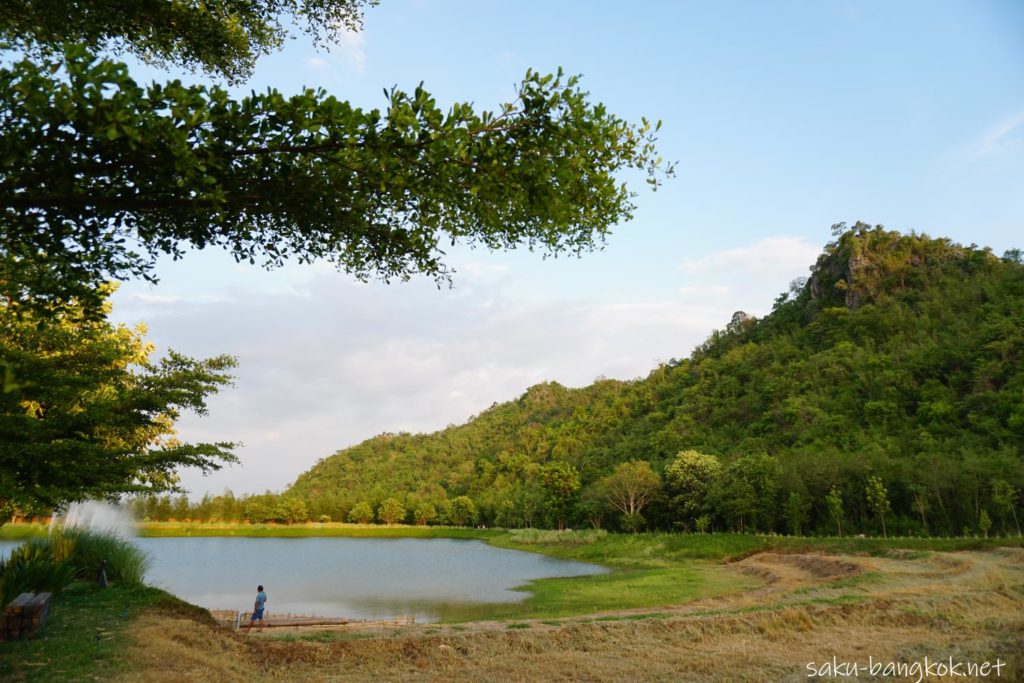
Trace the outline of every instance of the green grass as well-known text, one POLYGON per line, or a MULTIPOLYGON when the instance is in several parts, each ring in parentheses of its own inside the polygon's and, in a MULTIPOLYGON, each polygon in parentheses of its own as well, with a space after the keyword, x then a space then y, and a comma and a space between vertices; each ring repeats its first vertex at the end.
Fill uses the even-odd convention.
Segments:
POLYGON ((131 619, 146 608, 159 605, 163 609, 185 613, 208 619, 209 615, 206 611, 183 602, 160 590, 144 586, 119 584, 103 590, 93 583, 77 582, 53 598, 50 615, 43 627, 27 639, 0 643, 0 680, 25 681, 70 681, 107 679, 124 669, 124 663, 118 654, 127 646, 127 627, 131 619))
POLYGON ((509 548, 542 553, 563 558, 595 563, 607 566, 633 569, 673 567, 686 560, 725 560, 743 557, 765 548, 764 537, 733 534, 718 534, 694 535, 659 533, 586 535, 590 532, 561 532, 566 538, 551 537, 545 541, 527 530, 509 532, 504 536, 490 540, 492 544, 509 548), (590 539, 590 542, 575 542, 574 535, 590 539))
POLYGON ((378 637, 375 633, 352 631, 310 631, 308 632, 296 632, 279 635, 269 632, 263 635, 265 639, 277 642, 308 642, 327 643, 355 641, 378 637))
POLYGON ((552 619, 615 610, 660 607, 753 588, 761 584, 757 579, 725 571, 721 566, 706 562, 687 562, 679 566, 654 569, 621 569, 605 574, 578 577, 541 579, 533 581, 521 589, 531 594, 521 603, 493 604, 450 609, 444 616, 446 621, 460 621, 476 619, 552 619))
POLYGON ((453 538, 486 539, 507 533, 499 530, 465 528, 397 525, 393 526, 332 523, 323 524, 315 523, 289 525, 267 524, 150 522, 138 525, 138 534, 142 537, 341 537, 368 538, 453 538))
POLYGON ((537 552, 563 558, 591 562, 611 567, 636 568, 671 567, 688 560, 734 561, 762 551, 791 552, 819 552, 849 554, 884 555, 897 551, 927 552, 989 549, 1001 546, 1024 546, 1024 540, 1017 538, 916 538, 798 537, 725 533, 719 534, 686 534, 657 532, 634 534, 612 534, 587 536, 588 532, 545 532, 541 535, 526 530, 512 531, 487 539, 491 544, 508 548, 537 552))
POLYGON ((676 615, 665 612, 649 612, 647 613, 641 613, 621 615, 606 615, 598 617, 592 620, 595 622, 635 621, 640 621, 650 619, 669 619, 676 615))
POLYGON ((826 586, 811 586, 794 590, 790 594, 794 596, 807 594, 822 590, 824 588, 830 591, 850 589, 861 589, 867 586, 882 584, 884 577, 882 573, 874 571, 870 571, 859 574, 829 581, 826 586))
POLYGON ((22 541, 34 538, 44 537, 48 535, 50 529, 49 525, 30 523, 24 523, 12 524, 11 523, 0 525, 0 540, 7 541, 22 541))

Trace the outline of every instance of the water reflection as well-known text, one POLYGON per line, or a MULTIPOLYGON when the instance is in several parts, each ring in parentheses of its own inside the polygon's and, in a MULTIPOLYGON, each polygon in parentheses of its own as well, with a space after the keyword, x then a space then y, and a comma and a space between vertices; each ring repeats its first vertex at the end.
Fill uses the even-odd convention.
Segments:
POLYGON ((269 611, 380 620, 410 614, 420 621, 432 621, 475 611, 474 606, 522 601, 528 594, 513 589, 538 578, 604 573, 604 568, 584 563, 564 561, 533 554, 491 547, 481 541, 444 539, 279 538, 148 538, 132 540, 151 555, 154 563, 147 580, 189 601, 213 609, 249 610, 258 584, 266 586, 269 611))

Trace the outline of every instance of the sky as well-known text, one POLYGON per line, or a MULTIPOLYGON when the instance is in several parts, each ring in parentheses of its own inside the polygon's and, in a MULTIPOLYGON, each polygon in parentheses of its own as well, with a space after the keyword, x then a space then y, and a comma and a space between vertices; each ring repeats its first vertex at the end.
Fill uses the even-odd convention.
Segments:
MULTIPOLYGON (((239 358, 235 386, 210 399, 208 417, 184 416, 178 427, 186 441, 240 441, 239 463, 210 476, 183 470, 182 482, 192 495, 281 491, 318 460, 381 432, 428 432, 456 424, 545 380, 578 388, 598 378, 643 378, 659 363, 685 356, 738 310, 763 316, 792 280, 806 275, 838 222, 866 222, 1004 250, 1024 246, 1024 2, 922 2, 680 2, 384 0, 366 13, 364 29, 319 52, 301 35, 258 63, 254 77, 235 93, 275 88, 287 94, 315 86, 364 108, 386 107, 383 88, 413 89, 421 82, 442 103, 469 101, 491 111, 508 101, 527 69, 578 73, 591 96, 621 118, 662 120, 658 151, 678 169, 656 193, 636 181, 635 218, 615 228, 604 249, 576 260, 523 252, 452 251, 449 262, 456 271, 451 289, 421 277, 402 283, 361 283, 322 264, 288 266, 269 272, 235 262, 223 252, 198 252, 158 265, 159 284, 124 282, 114 299, 116 321, 146 325, 159 354, 170 348, 197 358, 229 353, 239 358)), ((133 64, 137 81, 165 80, 169 73, 133 64)), ((186 81, 203 82, 200 76, 171 72, 186 81)))

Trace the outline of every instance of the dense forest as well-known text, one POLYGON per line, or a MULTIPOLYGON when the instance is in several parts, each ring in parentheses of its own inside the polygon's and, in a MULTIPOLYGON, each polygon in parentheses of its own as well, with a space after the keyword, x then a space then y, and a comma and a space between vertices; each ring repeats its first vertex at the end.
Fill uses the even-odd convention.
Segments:
POLYGON ((383 434, 322 460, 281 494, 206 497, 199 505, 167 498, 135 501, 139 514, 154 519, 193 517, 275 521, 328 520, 556 527, 590 525, 626 529, 734 530, 793 533, 940 534, 1019 534, 1024 472, 1024 261, 1018 249, 998 257, 986 249, 859 224, 850 229, 840 226, 807 277, 795 281, 762 320, 737 311, 723 330, 716 330, 688 359, 669 361, 636 381, 601 380, 576 390, 552 382, 534 386, 516 400, 495 405, 464 423, 432 434, 383 434))

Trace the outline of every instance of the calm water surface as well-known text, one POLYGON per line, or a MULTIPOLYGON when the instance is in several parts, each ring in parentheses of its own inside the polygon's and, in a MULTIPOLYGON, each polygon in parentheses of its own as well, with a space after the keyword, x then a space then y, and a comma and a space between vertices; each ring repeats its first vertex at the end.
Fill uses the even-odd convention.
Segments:
MULTIPOLYGON (((390 618, 399 615, 415 615, 418 621, 431 621, 483 604, 523 601, 529 594, 513 590, 536 578, 576 576, 606 572, 597 565, 555 559, 535 554, 495 548, 476 540, 431 539, 281 538, 132 538, 154 561, 146 582, 164 588, 187 601, 212 609, 250 610, 258 584, 263 584, 268 595, 267 611, 367 619, 390 618)), ((15 544, 0 544, 1 557, 15 544)))

